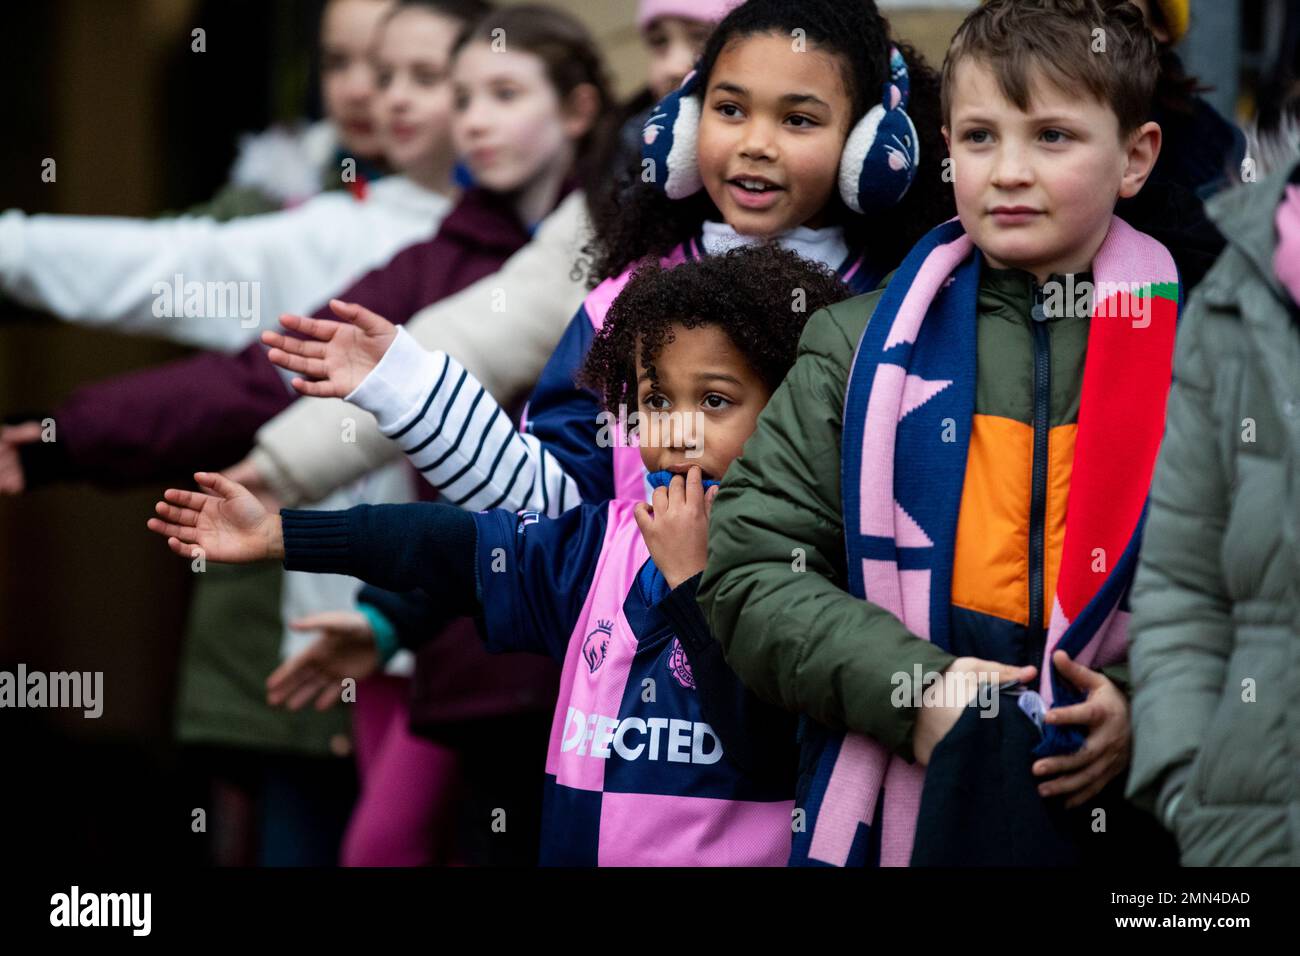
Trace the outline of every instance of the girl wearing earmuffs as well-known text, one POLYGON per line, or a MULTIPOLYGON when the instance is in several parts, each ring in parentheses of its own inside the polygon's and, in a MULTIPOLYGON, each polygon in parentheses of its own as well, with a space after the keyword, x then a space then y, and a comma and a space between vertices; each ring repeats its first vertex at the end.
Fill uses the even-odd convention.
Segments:
MULTIPOLYGON (((698 68, 651 113, 644 130, 639 186, 619 197, 589 246, 596 285, 567 329, 538 381, 521 434, 452 355, 424 352, 407 334, 359 307, 348 325, 323 324, 319 344, 266 335, 273 362, 318 381, 300 386, 312 394, 344 396, 370 412, 444 498, 472 511, 501 507, 556 515, 582 502, 650 497, 638 449, 622 446, 593 393, 577 384, 576 375, 612 303, 642 259, 654 257, 667 267, 767 239, 836 271, 853 292, 871 291, 921 235, 954 213, 951 189, 939 174, 945 151, 940 133, 937 77, 911 49, 890 39, 887 24, 870 0, 749 0, 722 20, 709 40, 698 68)), ((791 289, 791 307, 800 308, 798 290, 791 289)))

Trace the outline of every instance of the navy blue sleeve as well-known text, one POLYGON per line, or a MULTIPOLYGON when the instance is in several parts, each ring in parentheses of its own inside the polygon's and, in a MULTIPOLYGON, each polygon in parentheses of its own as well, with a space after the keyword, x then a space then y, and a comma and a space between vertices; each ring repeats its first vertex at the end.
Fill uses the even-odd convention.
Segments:
POLYGON ((343 511, 281 511, 286 569, 349 575, 394 592, 422 589, 453 617, 477 613, 474 585, 475 529, 473 517, 457 507, 438 503, 417 503, 397 505, 359 506, 343 511))
POLYGON ((499 510, 472 515, 477 527, 477 587, 482 610, 480 625, 489 651, 528 651, 545 654, 562 663, 571 632, 579 618, 598 565, 607 526, 606 505, 580 505, 553 519, 530 513, 516 514, 499 510))
POLYGON ((525 432, 538 438, 576 484, 583 502, 598 503, 614 498, 613 455, 611 447, 600 447, 597 439, 600 428, 601 402, 594 392, 576 384, 576 378, 586 358, 595 334, 585 309, 581 309, 570 323, 543 370, 527 406, 525 432))

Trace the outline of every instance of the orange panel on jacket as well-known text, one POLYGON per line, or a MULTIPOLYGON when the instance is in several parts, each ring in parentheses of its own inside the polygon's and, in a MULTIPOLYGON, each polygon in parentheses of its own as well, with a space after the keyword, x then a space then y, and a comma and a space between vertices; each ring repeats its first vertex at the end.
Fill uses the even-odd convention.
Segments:
MULTIPOLYGON (((1028 626, 1028 573, 1033 441, 1032 426, 1000 416, 975 414, 973 423, 955 544, 952 586, 952 605, 1028 626)), ((1048 444, 1048 474, 1045 522, 1044 627, 1048 623, 1059 571, 1077 425, 1069 424, 1050 429, 1048 444)))

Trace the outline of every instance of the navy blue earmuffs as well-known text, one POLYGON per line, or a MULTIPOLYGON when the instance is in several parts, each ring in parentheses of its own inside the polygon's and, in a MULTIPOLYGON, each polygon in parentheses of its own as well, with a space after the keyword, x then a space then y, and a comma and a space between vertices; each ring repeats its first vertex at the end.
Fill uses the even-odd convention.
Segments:
MULTIPOLYGON (((847 206, 858 214, 891 208, 904 196, 913 181, 919 161, 919 143, 913 122, 906 111, 910 91, 909 74, 901 52, 894 46, 890 59, 890 79, 884 86, 882 102, 868 111, 851 132, 843 151, 839 173, 840 194, 847 206)), ((672 200, 681 200, 697 193, 704 187, 698 169, 698 141, 701 107, 698 71, 692 71, 677 90, 667 96, 653 109, 643 129, 642 157, 650 163, 651 181, 672 200)))

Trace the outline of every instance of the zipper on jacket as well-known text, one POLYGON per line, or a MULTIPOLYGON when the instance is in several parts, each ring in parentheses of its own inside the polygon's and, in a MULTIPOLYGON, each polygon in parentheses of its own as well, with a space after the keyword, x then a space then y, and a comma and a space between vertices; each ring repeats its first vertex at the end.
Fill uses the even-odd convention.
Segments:
POLYGON ((1048 469, 1048 447, 1051 382, 1050 337, 1044 303, 1044 292, 1035 279, 1031 280, 1033 293, 1030 324, 1033 343, 1034 366, 1033 385, 1033 438, 1028 580, 1029 589, 1028 638, 1029 664, 1039 665, 1045 646, 1045 623, 1043 619, 1045 580, 1045 521, 1048 469))

